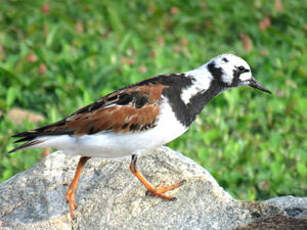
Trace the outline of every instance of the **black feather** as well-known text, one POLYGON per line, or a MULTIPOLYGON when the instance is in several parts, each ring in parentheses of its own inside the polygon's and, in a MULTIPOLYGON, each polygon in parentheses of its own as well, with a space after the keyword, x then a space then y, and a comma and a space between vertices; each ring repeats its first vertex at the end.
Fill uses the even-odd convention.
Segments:
POLYGON ((32 137, 28 136, 29 137, 24 137, 13 142, 16 143, 28 141, 30 141, 34 139, 36 137, 32 137))
POLYGON ((31 141, 30 141, 19 146, 8 152, 8 153, 12 153, 21 149, 29 147, 43 142, 44 141, 38 140, 33 140, 31 141))

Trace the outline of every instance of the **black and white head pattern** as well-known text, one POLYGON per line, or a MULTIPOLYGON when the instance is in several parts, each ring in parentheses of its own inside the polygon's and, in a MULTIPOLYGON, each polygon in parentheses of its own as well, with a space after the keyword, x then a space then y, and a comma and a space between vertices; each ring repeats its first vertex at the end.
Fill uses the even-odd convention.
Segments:
POLYGON ((231 54, 222 54, 210 60, 208 64, 207 63, 207 67, 209 71, 213 76, 213 77, 226 87, 234 87, 248 85, 253 77, 251 71, 250 67, 246 61, 239 57, 235 55, 231 54))

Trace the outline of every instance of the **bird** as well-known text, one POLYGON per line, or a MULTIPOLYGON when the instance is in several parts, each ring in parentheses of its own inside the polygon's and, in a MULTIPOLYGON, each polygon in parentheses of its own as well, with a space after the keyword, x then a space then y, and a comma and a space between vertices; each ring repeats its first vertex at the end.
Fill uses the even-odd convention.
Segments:
POLYGON ((206 63, 195 69, 182 73, 162 74, 117 90, 80 109, 63 119, 52 124, 16 134, 11 137, 18 138, 15 143, 23 142, 22 144, 9 152, 10 153, 26 148, 42 148, 51 147, 61 150, 69 156, 79 155, 80 157, 74 177, 68 188, 65 197, 68 203, 70 215, 74 217, 74 212, 77 207, 75 196, 82 169, 88 160, 93 157, 109 158, 131 157, 130 170, 147 190, 147 194, 171 201, 177 199, 164 193, 177 188, 184 184, 184 180, 166 187, 152 185, 141 173, 137 167, 137 158, 141 153, 152 150, 160 146, 168 143, 185 133, 202 110, 209 101, 227 89, 243 86, 249 86, 270 94, 272 93, 253 77, 249 64, 242 58, 233 54, 222 54, 212 58, 206 63))

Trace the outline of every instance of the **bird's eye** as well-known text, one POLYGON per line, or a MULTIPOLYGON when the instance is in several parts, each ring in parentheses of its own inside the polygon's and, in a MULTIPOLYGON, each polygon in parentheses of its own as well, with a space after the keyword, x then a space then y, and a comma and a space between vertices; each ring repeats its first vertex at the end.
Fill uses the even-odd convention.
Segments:
POLYGON ((241 71, 244 71, 246 69, 242 66, 240 66, 237 68, 241 71))

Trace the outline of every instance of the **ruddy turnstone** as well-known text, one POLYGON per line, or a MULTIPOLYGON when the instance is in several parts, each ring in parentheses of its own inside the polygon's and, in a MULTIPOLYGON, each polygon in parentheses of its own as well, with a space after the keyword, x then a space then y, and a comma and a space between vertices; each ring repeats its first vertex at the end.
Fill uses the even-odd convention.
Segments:
POLYGON ((193 70, 184 73, 166 74, 157 76, 118 90, 105 96, 93 103, 80 109, 71 115, 55 123, 33 130, 20 133, 13 136, 20 138, 17 142, 26 142, 9 152, 13 152, 25 148, 33 148, 52 147, 62 150, 68 154, 81 156, 73 179, 66 194, 71 216, 74 216, 74 210, 77 206, 74 198, 82 168, 91 157, 114 158, 132 156, 130 170, 146 188, 149 194, 169 200, 176 199, 164 193, 178 187, 183 183, 179 183, 166 187, 155 187, 148 182, 137 169, 136 164, 138 154, 168 143, 181 135, 186 131, 204 107, 211 99, 227 89, 240 86, 250 86, 268 93, 272 93, 253 78, 249 64, 241 58, 232 54, 224 54, 213 58, 207 63, 193 70))

